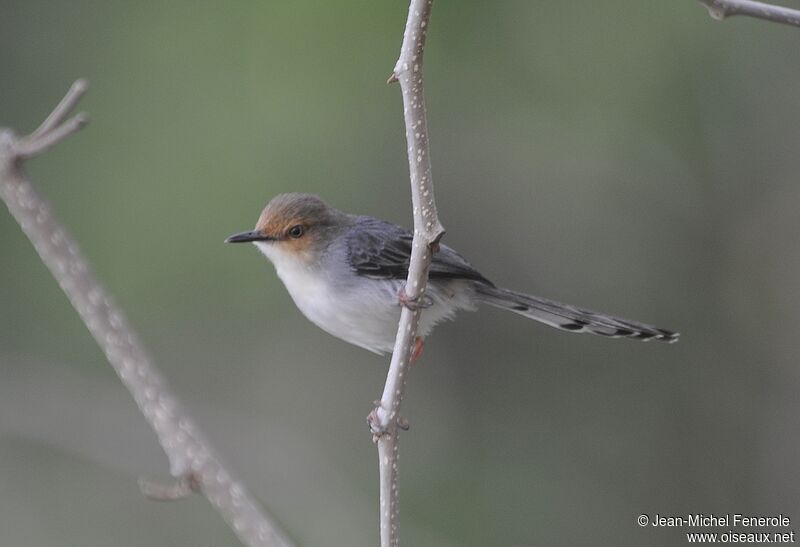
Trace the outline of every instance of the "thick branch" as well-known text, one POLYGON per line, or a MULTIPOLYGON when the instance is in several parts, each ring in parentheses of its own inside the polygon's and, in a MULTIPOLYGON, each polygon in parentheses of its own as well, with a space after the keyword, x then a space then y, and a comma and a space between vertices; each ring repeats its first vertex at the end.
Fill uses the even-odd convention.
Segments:
POLYGON ((728 17, 738 15, 751 17, 788 25, 796 26, 800 26, 800 10, 797 10, 750 0, 698 0, 706 6, 711 16, 715 19, 722 20, 728 17))
MULTIPOLYGON (((433 253, 444 230, 438 219, 433 190, 424 97, 423 72, 423 58, 425 42, 433 0, 411 0, 400 54, 389 81, 398 81, 402 92, 414 220, 414 236, 405 293, 407 302, 421 302, 424 296, 433 253)), ((370 416, 370 426, 377 440, 379 457, 381 545, 386 547, 399 545, 398 463, 398 429, 399 409, 403 399, 407 375, 421 310, 403 307, 391 361, 382 397, 378 405, 370 416)))
POLYGON ((242 542, 249 546, 287 546, 291 544, 274 522, 257 504, 244 487, 223 465, 200 431, 169 389, 163 377, 153 364, 124 315, 97 280, 76 242, 52 213, 50 205, 35 189, 23 171, 22 164, 25 159, 42 152, 79 129, 86 121, 85 115, 68 116, 87 87, 85 81, 79 80, 43 124, 31 136, 18 138, 10 130, 0 130, 0 196, 66 294, 155 432, 170 462, 171 474, 179 480, 177 486, 170 489, 160 489, 146 482, 144 492, 151 495, 168 492, 176 496, 197 490, 202 492, 222 515, 242 542))

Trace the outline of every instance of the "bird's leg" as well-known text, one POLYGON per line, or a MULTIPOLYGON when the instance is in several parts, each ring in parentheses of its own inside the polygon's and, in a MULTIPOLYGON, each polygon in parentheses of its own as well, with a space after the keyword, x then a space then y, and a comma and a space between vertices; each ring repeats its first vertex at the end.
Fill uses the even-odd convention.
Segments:
POLYGON ((404 286, 398 290, 398 300, 400 305, 414 311, 428 308, 433 305, 433 299, 426 295, 414 297, 409 297, 406 292, 404 286))
POLYGON ((424 338, 420 336, 416 337, 409 362, 409 364, 413 366, 422 354, 424 347, 424 338))

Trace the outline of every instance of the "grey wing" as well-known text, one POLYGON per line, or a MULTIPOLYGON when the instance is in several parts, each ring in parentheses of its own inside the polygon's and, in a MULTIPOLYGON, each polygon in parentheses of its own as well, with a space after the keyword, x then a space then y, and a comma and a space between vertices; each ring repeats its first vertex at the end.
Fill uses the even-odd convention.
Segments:
MULTIPOLYGON (((372 217, 359 217, 355 225, 347 235, 347 246, 350 265, 358 275, 379 279, 407 279, 413 234, 399 226, 372 217)), ((441 244, 439 251, 434 254, 430 272, 430 279, 469 279, 493 286, 491 282, 482 275, 454 250, 441 244)))

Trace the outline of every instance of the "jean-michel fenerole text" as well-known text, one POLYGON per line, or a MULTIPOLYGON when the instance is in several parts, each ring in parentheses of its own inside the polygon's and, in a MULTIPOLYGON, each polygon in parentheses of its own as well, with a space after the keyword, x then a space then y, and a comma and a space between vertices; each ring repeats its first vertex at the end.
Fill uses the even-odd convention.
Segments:
POLYGON ((700 514, 676 515, 666 515, 655 514, 650 520, 650 525, 654 527, 788 527, 791 523, 791 518, 782 514, 771 516, 759 516, 739 514, 700 514))

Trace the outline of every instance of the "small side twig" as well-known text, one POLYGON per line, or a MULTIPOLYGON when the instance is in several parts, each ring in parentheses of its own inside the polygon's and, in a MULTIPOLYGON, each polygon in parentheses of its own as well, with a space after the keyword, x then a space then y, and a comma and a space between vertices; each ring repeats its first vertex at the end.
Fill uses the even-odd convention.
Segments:
POLYGON ((88 82, 83 79, 78 79, 72 85, 65 96, 36 130, 31 134, 29 138, 34 140, 39 138, 44 134, 52 131, 59 125, 61 125, 74 109, 81 97, 85 94, 88 89, 88 82))
POLYGON ((697 0, 706 6, 712 18, 719 20, 732 16, 746 16, 783 24, 800 27, 800 10, 793 9, 750 0, 697 0))
POLYGON ((178 480, 175 485, 163 487, 144 480, 141 488, 146 495, 160 499, 177 499, 193 491, 201 491, 219 512, 244 544, 252 547, 291 546, 291 542, 249 494, 240 481, 227 470, 192 419, 179 403, 154 365, 122 312, 96 278, 77 243, 54 215, 47 200, 38 193, 21 167, 25 160, 41 153, 80 129, 88 119, 84 113, 69 117, 77 102, 87 89, 86 81, 78 80, 39 128, 27 137, 18 137, 10 130, 0 128, 0 196, 34 246, 37 252, 75 308, 158 437, 160 443, 169 460, 171 474, 178 480))
POLYGON ((183 499, 196 492, 199 492, 201 487, 200 481, 195 474, 190 473, 167 484, 140 477, 138 481, 139 487, 144 496, 155 501, 173 501, 183 499))
MULTIPOLYGON (((403 101, 414 220, 414 233, 408 274, 405 289, 405 299, 410 302, 423 302, 433 253, 445 231, 438 218, 433 189, 424 96, 423 69, 423 54, 433 0, 411 0, 400 54, 388 83, 399 82, 403 101)), ((408 423, 400 417, 399 410, 403 397, 420 315, 423 311, 417 306, 403 305, 389 370, 381 399, 367 419, 378 446, 380 485, 380 534, 382 547, 399 546, 398 456, 399 452, 398 436, 399 430, 408 428, 408 423)))

